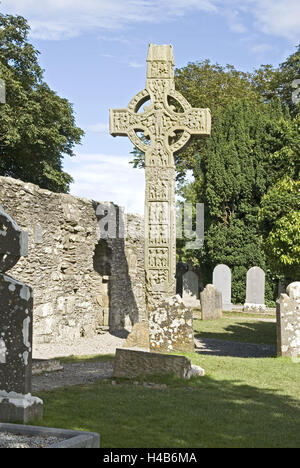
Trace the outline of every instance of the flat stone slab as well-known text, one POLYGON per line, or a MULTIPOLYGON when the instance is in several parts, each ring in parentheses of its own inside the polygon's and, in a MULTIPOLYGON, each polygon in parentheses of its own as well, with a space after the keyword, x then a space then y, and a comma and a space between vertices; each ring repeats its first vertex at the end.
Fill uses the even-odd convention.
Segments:
POLYGON ((17 424, 10 424, 0 423, 0 447, 5 449, 5 439, 10 448, 14 448, 12 444, 16 445, 21 444, 28 445, 24 448, 40 448, 39 443, 44 442, 45 444, 42 448, 100 448, 100 435, 97 433, 78 431, 36 426, 29 426, 17 424), (49 440, 47 444, 47 439, 49 440))
POLYGON ((129 378, 134 378, 143 375, 164 375, 173 374, 184 379, 191 377, 191 363, 189 359, 184 356, 156 353, 145 350, 129 349, 123 348, 116 350, 116 354, 114 370, 114 377, 129 378))
POLYGON ((46 372, 54 372, 63 370, 64 368, 61 364, 59 360, 55 360, 55 359, 51 360, 41 359, 33 359, 32 362, 32 375, 39 375, 46 372))

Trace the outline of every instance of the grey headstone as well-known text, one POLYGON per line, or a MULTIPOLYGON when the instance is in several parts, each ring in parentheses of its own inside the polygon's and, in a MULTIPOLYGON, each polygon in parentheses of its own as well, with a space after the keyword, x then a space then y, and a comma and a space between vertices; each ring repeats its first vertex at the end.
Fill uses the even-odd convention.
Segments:
POLYGON ((1 208, 0 215, 0 421, 5 422, 27 422, 31 419, 42 415, 42 401, 31 396, 32 356, 32 330, 33 308, 33 292, 30 287, 3 273, 16 264, 21 255, 27 255, 26 235, 21 231, 13 220, 1 208))
POLYGON ((213 284, 222 295, 222 309, 226 311, 232 311, 231 294, 231 270, 227 265, 223 264, 219 264, 214 268, 213 275, 213 284))
POLYGON ((246 286, 246 301, 244 305, 244 310, 247 311, 257 312, 265 310, 265 304, 264 300, 265 290, 265 274, 263 270, 259 267, 256 266, 249 269, 247 273, 246 286))
POLYGON ((300 282, 294 282, 289 285, 286 290, 287 294, 281 294, 276 304, 277 326, 277 352, 278 356, 289 356, 296 359, 300 359, 300 282))
POLYGON ((199 280, 198 275, 194 272, 190 270, 186 272, 183 276, 183 291, 182 298, 185 305, 185 306, 189 307, 198 308, 200 307, 199 292, 199 280))
POLYGON ((216 289, 214 285, 208 284, 205 288, 200 294, 201 302, 201 312, 202 320, 212 320, 222 318, 222 296, 221 292, 216 289))

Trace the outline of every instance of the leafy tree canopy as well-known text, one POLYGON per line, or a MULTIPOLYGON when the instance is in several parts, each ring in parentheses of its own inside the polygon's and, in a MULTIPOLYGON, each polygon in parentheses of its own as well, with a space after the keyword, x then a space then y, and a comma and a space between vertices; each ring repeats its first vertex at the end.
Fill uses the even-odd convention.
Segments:
POLYGON ((39 52, 28 42, 29 25, 23 17, 0 14, 0 76, 6 83, 6 104, 0 106, 0 145, 1 149, 0 162, 0 174, 16 178, 37 184, 42 187, 57 192, 68 192, 72 177, 62 170, 63 155, 73 156, 73 147, 80 142, 83 132, 80 128, 76 127, 72 106, 67 100, 58 96, 43 80, 43 72, 38 63, 39 52))

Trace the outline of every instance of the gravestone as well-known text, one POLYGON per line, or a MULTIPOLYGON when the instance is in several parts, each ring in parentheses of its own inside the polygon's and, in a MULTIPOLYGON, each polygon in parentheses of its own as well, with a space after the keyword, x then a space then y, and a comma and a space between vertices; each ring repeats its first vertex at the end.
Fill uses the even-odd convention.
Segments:
POLYGON ((244 305, 244 311, 249 312, 256 313, 263 312, 266 308, 264 301, 265 289, 265 273, 260 267, 254 266, 248 270, 247 274, 246 285, 246 301, 244 305))
POLYGON ((176 294, 180 295, 182 298, 183 292, 183 276, 188 270, 188 265, 180 260, 177 264, 176 267, 176 294))
POLYGON ((32 329, 33 293, 30 287, 4 274, 16 264, 21 256, 26 256, 28 242, 27 233, 21 231, 15 222, 0 208, 0 422, 18 422, 25 423, 42 416, 43 405, 41 400, 31 395, 32 357, 32 329))
POLYGON ((281 294, 276 303, 277 327, 277 352, 278 356, 289 356, 296 359, 300 359, 300 282, 294 282, 289 285, 286 290, 286 294, 281 294))
POLYGON ((205 371, 201 368, 197 366, 192 366, 190 360, 184 356, 155 353, 143 350, 138 350, 121 348, 116 350, 116 356, 114 366, 114 377, 125 378, 133 378, 145 375, 175 375, 180 378, 185 379, 189 379, 192 375, 205 376, 205 371))
POLYGON ((228 266, 223 264, 219 264, 214 268, 213 273, 213 284, 217 290, 221 292, 222 296, 222 309, 225 311, 232 311, 231 294, 231 271, 228 266))
POLYGON ((162 300, 153 311, 149 322, 150 342, 150 350, 152 351, 173 352, 171 351, 194 352, 193 314, 192 308, 185 306, 181 297, 177 295, 162 300))
MULTIPOLYGON (((127 108, 110 110, 110 133, 114 136, 128 136, 134 145, 145 154, 146 189, 145 194, 145 255, 146 299, 148 310, 149 327, 166 324, 160 320, 155 323, 158 316, 156 312, 157 307, 161 310, 161 303, 166 297, 174 296, 176 289, 176 218, 175 195, 175 169, 174 154, 187 144, 192 135, 210 135, 211 124, 210 109, 192 108, 185 98, 175 90, 173 49, 171 45, 156 45, 150 44, 147 61, 147 73, 146 88, 135 96, 130 102, 127 108), (141 131, 144 135, 144 140, 138 136, 141 131), (148 100, 150 105, 142 107, 148 100), (149 145, 144 141, 148 138, 149 145)), ((156 335, 154 346, 159 342, 156 335)), ((166 333, 162 328, 161 335, 166 333)))
POLYGON ((195 308, 200 308, 199 289, 199 277, 194 271, 190 270, 183 275, 183 293, 182 298, 185 306, 195 308))
POLYGON ((201 316, 202 320, 213 320, 222 318, 222 296, 221 292, 217 290, 215 286, 209 283, 200 294, 201 304, 201 316))

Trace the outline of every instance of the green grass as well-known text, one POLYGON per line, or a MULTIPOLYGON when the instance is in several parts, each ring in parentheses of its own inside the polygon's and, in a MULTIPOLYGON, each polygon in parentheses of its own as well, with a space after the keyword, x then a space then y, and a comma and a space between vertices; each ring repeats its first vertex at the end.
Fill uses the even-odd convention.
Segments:
POLYGON ((208 321, 204 321, 196 319, 194 320, 195 336, 197 338, 211 338, 238 342, 242 342, 268 344, 276 345, 276 322, 267 322, 263 321, 239 318, 224 317, 221 319, 208 321))
MULTIPOLYGON (((117 379, 118 385, 112 385, 109 381, 41 392, 37 395, 44 400, 44 420, 31 423, 46 426, 97 432, 101 434, 101 448, 176 448, 245 447, 300 447, 300 364, 293 363, 290 358, 244 358, 222 357, 191 353, 185 355, 194 363, 206 369, 206 376, 185 381, 169 376, 139 378, 140 382, 146 381, 168 384, 166 389, 148 388, 123 379, 117 379)), ((236 319, 230 317, 217 321, 205 322, 195 321, 196 332, 206 336, 233 341, 275 344, 275 323, 236 319)), ((75 362, 79 360, 112 360, 113 356, 99 356, 71 357, 63 362, 75 362)))
POLYGON ((97 432, 101 434, 101 447, 106 448, 190 448, 213 447, 300 447, 300 365, 286 358, 249 359, 208 356, 201 356, 194 353, 187 355, 193 362, 205 368, 207 373, 205 377, 193 379, 189 382, 171 378, 148 378, 148 381, 166 382, 169 386, 164 390, 147 388, 122 381, 114 387, 109 383, 99 383, 41 392, 38 396, 44 400, 44 413, 43 426, 57 427, 97 432))
POLYGON ((63 357, 59 357, 55 359, 57 359, 61 362, 63 363, 67 363, 88 362, 102 362, 113 361, 115 357, 113 354, 109 354, 105 355, 88 355, 74 356, 74 355, 63 357))
POLYGON ((223 311, 223 317, 228 318, 228 317, 235 318, 240 318, 244 319, 246 318, 250 320, 253 318, 270 319, 276 319, 276 312, 272 313, 265 313, 257 314, 246 312, 237 312, 223 311))

